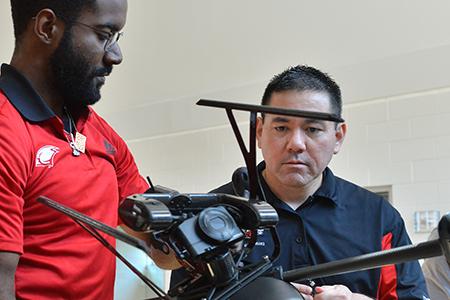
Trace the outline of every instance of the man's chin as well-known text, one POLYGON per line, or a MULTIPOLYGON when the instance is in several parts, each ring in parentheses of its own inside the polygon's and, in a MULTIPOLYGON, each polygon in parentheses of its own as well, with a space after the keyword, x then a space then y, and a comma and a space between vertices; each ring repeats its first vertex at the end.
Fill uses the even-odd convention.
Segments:
POLYGON ((91 100, 86 101, 85 105, 88 106, 96 104, 101 98, 100 99, 100 94, 99 96, 95 98, 91 98, 91 100))
POLYGON ((287 174, 283 176, 282 181, 285 186, 292 187, 301 187, 311 182, 313 178, 308 174, 302 174, 296 173, 294 174, 287 174))
POLYGON ((91 88, 91 92, 82 99, 86 99, 81 101, 86 105, 84 106, 93 105, 98 102, 101 98, 101 94, 100 90, 103 83, 97 83, 91 88))

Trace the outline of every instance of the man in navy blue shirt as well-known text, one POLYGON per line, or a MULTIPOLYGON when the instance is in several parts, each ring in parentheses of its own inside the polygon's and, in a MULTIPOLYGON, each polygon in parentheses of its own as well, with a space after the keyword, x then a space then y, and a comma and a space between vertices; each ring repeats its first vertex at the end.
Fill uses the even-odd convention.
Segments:
MULTIPOLYGON (((260 197, 264 198, 277 210, 280 220, 277 226, 281 241, 281 255, 274 265, 281 265, 284 271, 410 244, 410 240, 406 232, 403 220, 397 211, 384 199, 362 188, 335 176, 327 166, 333 155, 338 153, 342 145, 347 129, 347 124, 302 118, 265 114, 257 120, 257 139, 264 158, 258 169, 262 190, 260 197)), ((376 269, 316 279, 317 286, 314 297, 310 287, 298 284, 296 286, 305 299, 428 299, 425 282, 419 265, 416 261, 376 269)), ((340 88, 329 76, 314 68, 305 66, 297 66, 288 69, 273 78, 266 88, 262 101, 262 105, 335 114, 341 117, 342 105, 340 88)), ((259 261, 263 256, 272 254, 273 244, 267 231, 259 231, 257 242, 248 260, 259 261)), ((232 185, 228 184, 218 188, 215 192, 233 193, 232 185)), ((172 278, 177 282, 177 271, 172 278)))

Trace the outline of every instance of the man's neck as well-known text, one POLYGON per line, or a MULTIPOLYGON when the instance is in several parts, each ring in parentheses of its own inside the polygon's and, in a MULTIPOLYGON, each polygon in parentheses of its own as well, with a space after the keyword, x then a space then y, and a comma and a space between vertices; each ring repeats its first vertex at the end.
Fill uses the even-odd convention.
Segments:
POLYGON ((22 55, 15 53, 12 59, 10 64, 16 69, 24 76, 28 79, 32 86, 47 104, 53 112, 57 115, 61 117, 63 114, 63 102, 61 96, 57 93, 55 89, 51 84, 52 80, 49 76, 50 72, 48 71, 49 66, 43 66, 43 63, 36 60, 36 61, 28 63, 26 59, 22 59, 18 56, 22 55))
POLYGON ((272 177, 265 169, 262 174, 271 191, 275 194, 276 197, 290 206, 294 210, 301 206, 305 201, 319 189, 322 183, 323 175, 321 174, 306 185, 298 186, 288 186, 280 182, 273 176, 272 177))

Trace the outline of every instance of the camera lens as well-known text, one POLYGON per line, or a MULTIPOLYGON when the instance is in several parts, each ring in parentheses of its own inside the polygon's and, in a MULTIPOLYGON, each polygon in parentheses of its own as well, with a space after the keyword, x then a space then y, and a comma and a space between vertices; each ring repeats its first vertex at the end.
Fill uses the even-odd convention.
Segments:
POLYGON ((237 226, 234 220, 225 208, 221 207, 209 207, 211 208, 204 209, 198 216, 197 222, 200 229, 205 235, 216 242, 225 242, 229 240, 233 237, 236 232, 235 229, 237 226))

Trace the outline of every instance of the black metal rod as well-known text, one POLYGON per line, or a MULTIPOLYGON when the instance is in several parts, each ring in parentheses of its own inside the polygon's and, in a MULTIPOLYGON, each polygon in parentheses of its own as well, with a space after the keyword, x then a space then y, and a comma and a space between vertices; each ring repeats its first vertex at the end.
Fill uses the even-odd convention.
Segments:
POLYGON ((123 256, 104 238, 96 231, 97 230, 89 225, 82 224, 82 222, 74 218, 71 218, 79 225, 95 238, 107 249, 119 259, 137 276, 161 299, 165 299, 170 300, 167 294, 152 281, 148 278, 135 267, 123 256))
POLYGON ((283 275, 283 280, 290 282, 329 276, 364 270, 371 269, 387 265, 398 264, 403 262, 442 255, 443 251, 439 240, 434 240, 416 244, 418 245, 410 245, 363 255, 340 260, 331 262, 284 272, 283 275))
POLYGON ((250 116, 249 133, 250 131, 249 138, 249 154, 247 160, 246 158, 246 163, 249 176, 250 195, 250 199, 252 200, 257 198, 257 192, 258 182, 257 178, 256 157, 256 130, 257 112, 251 112, 250 116))
POLYGON ((242 154, 243 155, 248 172, 249 180, 250 200, 255 200, 257 196, 257 190, 258 184, 257 180, 256 159, 256 112, 251 112, 250 119, 250 125, 249 146, 249 150, 247 150, 246 146, 241 134, 233 113, 231 109, 226 109, 227 116, 229 120, 238 143, 242 154))
POLYGON ((228 118, 234 133, 239 146, 242 154, 247 165, 248 161, 248 151, 246 147, 245 143, 240 132, 239 127, 234 117, 232 110, 228 109, 226 110, 227 116, 228 118))
POLYGON ((146 253, 150 253, 150 248, 144 241, 127 234, 107 225, 102 223, 83 214, 76 211, 53 200, 44 196, 40 196, 37 201, 62 213, 73 218, 91 226, 108 234, 121 241, 139 249, 146 253))
POLYGON ((201 106, 205 106, 246 111, 255 112, 267 113, 272 114, 292 116, 307 118, 312 119, 323 120, 337 122, 341 123, 345 120, 334 114, 325 113, 319 112, 306 111, 290 109, 283 108, 263 105, 253 105, 240 103, 220 101, 214 100, 200 99, 196 104, 201 106))

